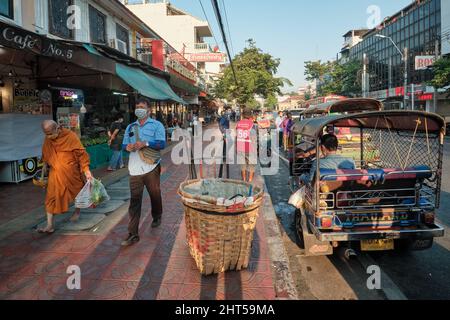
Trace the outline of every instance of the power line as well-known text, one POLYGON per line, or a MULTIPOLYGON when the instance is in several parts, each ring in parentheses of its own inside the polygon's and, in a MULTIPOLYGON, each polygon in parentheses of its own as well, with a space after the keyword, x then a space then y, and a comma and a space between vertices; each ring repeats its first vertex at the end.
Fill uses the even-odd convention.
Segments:
POLYGON ((218 0, 211 0, 214 10, 219 26, 227 53, 230 61, 230 65, 232 69, 233 74, 236 85, 239 85, 237 78, 236 73, 233 62, 228 43, 224 28, 223 22, 218 3, 218 0))
POLYGON ((230 26, 229 24, 227 10, 225 5, 225 1, 223 0, 222 1, 222 6, 224 10, 225 15, 225 19, 227 26, 228 34, 230 41, 231 48, 233 56, 235 55, 235 53, 232 38, 230 30, 230 26))
MULTIPOLYGON (((205 18, 210 26, 211 26, 211 24, 209 20, 204 7, 201 0, 199 0, 200 5, 204 14, 205 18)), ((217 47, 219 47, 219 42, 218 42, 216 37, 213 31, 211 30, 217 47)))

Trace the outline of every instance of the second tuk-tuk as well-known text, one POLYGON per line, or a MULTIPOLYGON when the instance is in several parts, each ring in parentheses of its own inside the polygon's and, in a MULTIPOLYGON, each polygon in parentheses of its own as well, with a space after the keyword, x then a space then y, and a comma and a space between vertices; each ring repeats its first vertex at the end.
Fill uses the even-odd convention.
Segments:
MULTIPOLYGON (((439 206, 441 186, 443 148, 445 129, 444 119, 437 115, 423 112, 405 111, 379 111, 355 114, 336 115, 307 119, 297 123, 294 127, 295 146, 292 173, 292 191, 296 192, 300 189, 303 194, 303 202, 296 214, 296 228, 298 236, 303 239, 306 255, 331 255, 335 248, 341 247, 364 251, 378 251, 400 249, 409 249, 418 250, 430 248, 435 237, 443 237, 444 229, 435 222, 436 210, 439 206), (329 169, 321 169, 320 144, 320 138, 327 133, 333 133, 343 128, 348 128, 359 133, 359 149, 354 155, 356 166, 355 170, 329 169), (309 174, 315 177, 310 183, 300 183, 302 174, 309 174), (313 161, 316 161, 316 170, 310 173, 313 161)), ((345 144, 339 146, 338 153, 345 157, 345 144)))

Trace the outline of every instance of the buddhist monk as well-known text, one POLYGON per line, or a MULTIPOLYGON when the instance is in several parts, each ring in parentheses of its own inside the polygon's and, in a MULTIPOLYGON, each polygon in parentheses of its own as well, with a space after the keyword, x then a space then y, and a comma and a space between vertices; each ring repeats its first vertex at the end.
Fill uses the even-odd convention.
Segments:
MULTIPOLYGON (((55 232, 54 225, 54 215, 64 214, 69 210, 69 206, 75 199, 85 184, 84 177, 88 180, 94 179, 89 168, 90 162, 89 156, 86 151, 77 135, 73 132, 67 129, 61 128, 55 121, 47 120, 42 123, 42 129, 45 135, 45 139, 42 152, 45 165, 49 167, 49 177, 45 204, 47 215, 47 228, 37 230, 41 233, 51 234, 55 232)), ((70 220, 75 223, 79 218, 81 210, 77 209, 74 213, 70 220)))

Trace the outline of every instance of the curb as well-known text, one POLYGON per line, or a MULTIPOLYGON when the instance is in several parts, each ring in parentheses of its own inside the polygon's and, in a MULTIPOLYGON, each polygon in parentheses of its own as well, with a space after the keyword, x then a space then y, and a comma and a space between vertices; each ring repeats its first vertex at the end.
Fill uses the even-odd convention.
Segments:
POLYGON ((276 296, 276 300, 298 300, 298 295, 293 277, 290 268, 289 260, 282 238, 279 222, 274 209, 271 197, 264 179, 260 174, 257 179, 258 184, 263 185, 265 193, 262 214, 264 221, 266 237, 268 246, 272 269, 272 274, 274 281, 276 296))

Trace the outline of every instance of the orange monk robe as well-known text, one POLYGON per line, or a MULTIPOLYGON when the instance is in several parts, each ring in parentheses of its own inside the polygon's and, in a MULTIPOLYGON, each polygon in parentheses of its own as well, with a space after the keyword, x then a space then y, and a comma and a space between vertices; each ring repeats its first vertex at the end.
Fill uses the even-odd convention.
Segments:
POLYGON ((47 212, 53 214, 61 214, 67 212, 71 204, 84 186, 84 173, 89 169, 90 161, 89 156, 75 133, 67 129, 61 129, 60 133, 57 139, 53 140, 46 138, 43 147, 43 161, 50 166, 48 185, 45 203, 47 212))

